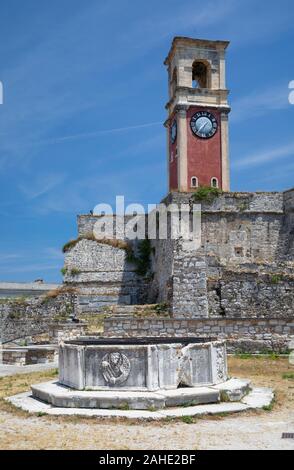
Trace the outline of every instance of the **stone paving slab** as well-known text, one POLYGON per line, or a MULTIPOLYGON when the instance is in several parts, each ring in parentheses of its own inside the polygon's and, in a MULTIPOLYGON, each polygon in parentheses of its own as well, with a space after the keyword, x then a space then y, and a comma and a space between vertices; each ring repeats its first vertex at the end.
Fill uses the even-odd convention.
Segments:
POLYGON ((250 389, 251 381, 247 379, 232 378, 224 382, 214 386, 214 388, 220 391, 222 401, 232 401, 230 402, 240 401, 245 395, 249 393, 250 389))
POLYGON ((190 406, 191 407, 180 407, 160 410, 160 415, 168 417, 175 417, 192 416, 209 414, 230 413, 240 411, 244 411, 250 408, 249 405, 244 404, 240 402, 241 403, 231 403, 226 402, 222 403, 190 406))
POLYGON ((220 401, 220 392, 213 387, 188 387, 186 388, 180 388, 172 390, 166 390, 158 392, 164 394, 165 400, 165 406, 168 407, 179 406, 187 404, 193 405, 197 405, 205 403, 215 403, 220 401))
POLYGON ((51 415, 55 415, 105 417, 117 417, 133 419, 144 419, 155 420, 167 418, 173 418, 187 416, 193 416, 209 414, 231 413, 269 406, 273 399, 274 395, 272 390, 267 388, 255 388, 240 402, 228 402, 222 403, 173 408, 158 411, 136 410, 100 409, 70 408, 56 407, 42 402, 32 397, 31 392, 27 392, 4 399, 15 406, 32 413, 45 413, 51 415))
POLYGON ((274 398, 274 393, 272 389, 268 388, 256 387, 257 388, 253 388, 251 392, 246 396, 242 399, 242 402, 249 406, 253 408, 261 408, 270 406, 274 398))
POLYGON ((140 409, 161 408, 165 407, 165 396, 159 393, 144 391, 117 391, 107 390, 84 391, 74 390, 61 385, 56 380, 43 383, 31 386, 33 396, 56 407, 107 409, 114 408, 119 409, 126 408, 130 408, 134 410, 140 409))

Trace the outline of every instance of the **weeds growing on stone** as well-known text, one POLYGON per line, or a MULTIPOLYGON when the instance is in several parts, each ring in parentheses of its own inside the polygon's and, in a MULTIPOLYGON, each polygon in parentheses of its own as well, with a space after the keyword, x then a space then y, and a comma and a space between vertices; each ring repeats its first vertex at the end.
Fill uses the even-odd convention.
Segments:
POLYGON ((181 421, 185 423, 186 424, 193 424, 194 421, 192 416, 190 416, 186 415, 188 416, 183 416, 181 419, 181 421))
POLYGON ((294 372, 292 373, 284 373, 282 376, 283 379, 292 380, 294 380, 294 372))
POLYGON ((210 202, 215 198, 221 195, 222 191, 218 188, 207 186, 200 186, 193 194, 192 196, 195 201, 206 201, 210 202))

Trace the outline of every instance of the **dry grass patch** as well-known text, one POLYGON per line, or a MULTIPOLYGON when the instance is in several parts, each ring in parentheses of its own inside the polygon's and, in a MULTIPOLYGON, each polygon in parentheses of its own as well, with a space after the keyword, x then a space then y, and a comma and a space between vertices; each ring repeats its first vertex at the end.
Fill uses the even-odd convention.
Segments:
POLYGON ((90 233, 83 235, 71 240, 64 245, 62 249, 63 252, 65 253, 71 250, 79 241, 84 240, 88 240, 93 241, 99 244, 103 244, 111 246, 115 248, 124 249, 124 250, 129 253, 133 251, 132 250, 130 244, 123 240, 115 239, 109 239, 105 238, 101 239, 97 239, 93 233, 90 233))
MULTIPOLYGON (((228 357, 229 376, 242 378, 242 377, 251 379, 253 386, 269 387, 274 389, 276 396, 273 408, 273 412, 286 409, 293 410, 294 394, 294 386, 293 381, 285 378, 293 375, 293 366, 289 365, 288 358, 279 358, 271 359, 267 357, 248 357, 245 359, 235 356, 228 357)), ((0 410, 11 412, 24 416, 29 416, 27 412, 21 411, 5 401, 4 397, 15 395, 29 390, 31 385, 37 383, 50 380, 57 378, 57 370, 38 372, 27 374, 21 374, 0 378, 0 410)), ((46 420, 57 422, 80 423, 96 423, 98 422, 108 424, 112 422, 123 423, 129 425, 136 424, 137 420, 131 420, 123 418, 117 418, 109 419, 88 417, 70 416, 59 417, 55 416, 46 416, 46 420)), ((173 418, 156 422, 154 421, 145 421, 145 426, 161 426, 170 425, 182 419, 173 418)), ((195 422, 203 419, 216 420, 220 420, 225 418, 227 414, 221 414, 217 415, 212 415, 198 416, 192 419, 195 422)), ((242 415, 251 415, 263 413, 262 409, 242 412, 242 415)), ((237 418, 240 413, 230 414, 231 418, 237 418)))
POLYGON ((77 288, 69 286, 63 285, 63 286, 53 289, 49 291, 41 298, 42 302, 45 302, 58 297, 58 296, 65 295, 76 295, 80 292, 79 291, 77 288))
POLYGON ((262 356, 248 356, 243 359, 237 356, 230 356, 228 359, 228 367, 230 376, 245 378, 249 378, 254 386, 271 387, 275 392, 275 403, 273 408, 274 410, 285 409, 293 410, 294 402, 294 383, 290 380, 285 380, 285 375, 294 373, 294 367, 289 364, 288 357, 262 356))
POLYGON ((51 380, 57 377, 58 372, 56 368, 51 370, 40 372, 36 372, 25 374, 19 374, 11 376, 0 377, 0 410, 5 411, 12 411, 17 414, 24 416, 28 416, 28 413, 21 410, 8 403, 3 398, 25 392, 29 390, 31 385, 42 382, 51 380))

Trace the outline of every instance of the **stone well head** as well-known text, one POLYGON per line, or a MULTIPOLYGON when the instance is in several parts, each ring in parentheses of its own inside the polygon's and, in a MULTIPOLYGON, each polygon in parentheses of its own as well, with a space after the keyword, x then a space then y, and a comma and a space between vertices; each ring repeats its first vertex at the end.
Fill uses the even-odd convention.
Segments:
POLYGON ((69 387, 80 390, 105 390, 109 389, 126 390, 144 390, 175 389, 181 386, 193 387, 198 386, 219 384, 227 379, 227 367, 225 342, 210 339, 196 338, 168 338, 101 338, 97 339, 85 338, 66 342, 59 347, 59 382, 69 387))

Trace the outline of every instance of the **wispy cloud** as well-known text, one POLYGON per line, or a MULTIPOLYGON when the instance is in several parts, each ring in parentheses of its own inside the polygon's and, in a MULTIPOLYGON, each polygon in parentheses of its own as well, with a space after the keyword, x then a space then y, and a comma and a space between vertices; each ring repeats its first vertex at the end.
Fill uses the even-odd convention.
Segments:
POLYGON ((268 149, 262 150, 257 153, 248 155, 234 162, 233 163, 233 167, 237 169, 249 168, 261 165, 265 163, 271 162, 292 156, 294 157, 294 142, 289 144, 272 149, 268 149))
POLYGON ((264 171, 262 177, 258 174, 256 174, 256 177, 252 178, 251 181, 258 185, 275 183, 275 185, 278 183, 282 183, 282 190, 288 187, 293 187, 293 180, 292 176, 294 173, 294 162, 288 164, 284 164, 274 171, 274 172, 270 169, 264 171), (288 179, 290 183, 287 183, 288 179), (286 184, 285 183, 286 180, 286 184))
POLYGON ((12 260, 18 260, 22 258, 23 258, 23 254, 19 253, 0 253, 0 257, 1 263, 6 262, 10 262, 12 260))
POLYGON ((66 175, 60 174, 48 174, 46 175, 42 175, 38 177, 35 181, 31 181, 26 185, 23 184, 19 185, 19 188, 26 197, 31 200, 35 199, 46 194, 54 189, 64 181, 66 175))
MULTIPOLYGON (((133 62, 181 29, 186 32, 204 24, 213 25, 222 19, 234 6, 233 0, 212 0, 203 6, 191 11, 191 2, 185 5, 177 4, 170 10, 165 9, 158 15, 151 15, 149 20, 136 9, 129 21, 120 21, 126 14, 124 2, 119 5, 113 1, 102 4, 93 3, 79 10, 78 14, 69 16, 60 24, 56 23, 53 30, 46 30, 47 36, 17 58, 17 62, 1 72, 6 86, 6 105, 1 122, 1 159, 0 164, 3 168, 33 160, 34 154, 27 148, 36 143, 56 143, 85 138, 91 138, 106 132, 121 132, 123 128, 114 128, 89 132, 79 132, 68 135, 45 138, 69 118, 98 105, 102 107, 116 101, 122 95, 133 94, 133 88, 130 84, 131 77, 119 73, 119 69, 132 60, 133 62), (116 22, 116 34, 108 35, 107 26, 111 17, 111 22, 116 22), (93 100, 92 77, 99 74, 99 83, 93 100), (97 22, 101 27, 97 29, 97 22)), ((136 87, 140 87, 144 76, 149 73, 149 68, 136 72, 136 87)), ((141 124, 128 127, 134 129, 141 124)))
POLYGON ((60 137, 53 138, 32 143, 32 146, 38 145, 42 145, 55 144, 83 139, 95 138, 95 137, 103 135, 113 134, 125 132, 157 126, 162 125, 162 121, 156 121, 152 122, 123 127, 114 128, 94 131, 81 133, 71 134, 73 135, 67 135, 60 137))
POLYGON ((278 85, 276 85, 266 89, 254 91, 234 101, 232 104, 231 123, 247 120, 254 115, 255 117, 264 115, 271 111, 280 110, 289 107, 288 96, 289 92, 287 83, 278 85))

